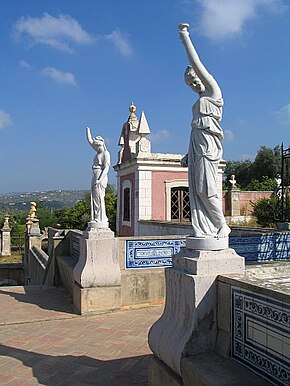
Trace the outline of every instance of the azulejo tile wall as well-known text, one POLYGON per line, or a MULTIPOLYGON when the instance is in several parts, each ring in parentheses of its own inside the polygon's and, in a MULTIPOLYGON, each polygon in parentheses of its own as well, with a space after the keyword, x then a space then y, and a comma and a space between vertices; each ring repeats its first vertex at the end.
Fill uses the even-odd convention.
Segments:
MULTIPOLYGON (((165 239, 143 240, 126 240, 125 266, 127 269, 134 268, 156 268, 172 266, 172 256, 180 251, 180 247, 185 247, 185 238, 180 239, 165 239)), ((245 257, 246 262, 258 262, 270 260, 285 260, 290 258, 290 232, 278 234, 270 234, 257 236, 230 237, 229 242, 229 247, 234 249, 239 255, 245 257)))
POLYGON ((229 237, 229 246, 235 250, 240 256, 244 256, 246 261, 251 262, 257 261, 276 260, 282 260, 289 259, 290 253, 290 234, 286 232, 279 234, 268 234, 257 236, 229 237))
POLYGON ((133 268, 157 268, 164 267, 172 265, 172 256, 180 251, 180 247, 185 247, 185 238, 181 239, 166 239, 144 240, 126 240, 126 255, 125 257, 126 261, 125 265, 126 269, 133 268))
POLYGON ((290 305, 270 297, 245 290, 236 287, 232 287, 232 357, 252 370, 262 376, 276 385, 290 385, 290 305))

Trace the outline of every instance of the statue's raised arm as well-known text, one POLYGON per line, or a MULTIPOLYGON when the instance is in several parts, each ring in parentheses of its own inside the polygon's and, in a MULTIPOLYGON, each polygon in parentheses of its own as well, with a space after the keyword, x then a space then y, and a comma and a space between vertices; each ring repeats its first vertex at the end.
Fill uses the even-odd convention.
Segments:
POLYGON ((92 137, 90 127, 86 127, 86 133, 87 139, 89 143, 93 148, 95 151, 96 149, 94 145, 94 141, 92 137))
MULTIPOLYGON (((190 85, 192 89, 200 94, 204 94, 211 97, 215 99, 221 98, 221 92, 220 88, 218 84, 214 78, 207 70, 201 61, 196 51, 190 38, 188 30, 189 24, 185 23, 181 23, 179 26, 179 35, 182 42, 184 46, 191 66, 193 70, 199 79, 200 80, 199 84, 195 85, 194 82, 190 85)), ((191 82, 187 80, 187 84, 191 82)))

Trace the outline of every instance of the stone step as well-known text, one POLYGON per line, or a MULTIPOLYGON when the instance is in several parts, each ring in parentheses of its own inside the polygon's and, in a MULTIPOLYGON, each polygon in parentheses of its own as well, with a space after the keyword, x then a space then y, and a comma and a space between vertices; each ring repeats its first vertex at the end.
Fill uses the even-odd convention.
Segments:
POLYGON ((208 353, 184 358, 181 361, 181 369, 183 377, 183 386, 260 386, 271 386, 272 384, 265 379, 252 372, 252 371, 233 360, 228 358, 224 358, 215 353, 208 353))

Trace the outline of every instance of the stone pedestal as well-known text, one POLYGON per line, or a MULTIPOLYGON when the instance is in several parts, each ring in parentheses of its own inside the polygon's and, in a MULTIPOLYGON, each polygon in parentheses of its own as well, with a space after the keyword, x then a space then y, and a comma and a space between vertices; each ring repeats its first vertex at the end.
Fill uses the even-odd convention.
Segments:
POLYGON ((10 232, 11 234, 11 229, 9 225, 9 216, 7 215, 5 215, 4 219, 4 224, 2 228, 2 237, 0 237, 0 251, 2 256, 10 256, 11 254, 11 239, 10 232))
POLYGON ((84 232, 83 237, 80 241, 80 255, 79 260, 74 269, 73 274, 75 282, 73 292, 73 300, 76 311, 82 314, 107 310, 115 309, 120 307, 121 299, 121 275, 118 258, 117 243, 113 232, 109 229, 96 228, 90 227, 84 232))
MULTIPOLYGON (((244 259, 236 254, 233 249, 226 249, 217 251, 195 250, 190 248, 192 242, 188 241, 187 248, 183 248, 179 254, 173 257, 173 267, 165 269, 166 285, 166 301, 164 313, 161 317, 151 328, 149 335, 149 344, 152 351, 161 361, 178 375, 182 377, 180 362, 183 357, 191 356, 213 351, 215 345, 217 332, 217 291, 216 278, 218 274, 233 273, 243 273, 245 268, 244 259)), ((158 385, 158 376, 155 381, 151 379, 151 385, 158 385)))
POLYGON ((240 189, 234 186, 228 192, 229 202, 230 216, 239 216, 241 215, 240 210, 240 189))
MULTIPOLYGON (((29 253, 30 249, 34 246, 41 248, 41 238, 42 240, 41 231, 39 225, 39 221, 36 217, 32 219, 28 219, 26 223, 25 242, 25 249, 24 264, 27 270, 29 266, 29 253)), ((27 274, 29 275, 28 271, 27 274)))
POLYGON ((2 229, 2 245, 1 252, 2 256, 10 256, 11 254, 11 246, 10 229, 9 231, 5 230, 2 229))

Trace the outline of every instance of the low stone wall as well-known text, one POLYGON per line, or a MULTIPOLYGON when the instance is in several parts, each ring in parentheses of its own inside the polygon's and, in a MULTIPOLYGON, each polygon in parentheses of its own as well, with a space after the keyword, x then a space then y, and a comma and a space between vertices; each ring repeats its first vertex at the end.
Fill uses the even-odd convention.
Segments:
POLYGON ((241 215, 246 216, 251 216, 252 214, 253 208, 252 204, 263 198, 270 198, 274 195, 272 191, 245 191, 237 190, 233 191, 229 190, 230 191, 223 191, 222 199, 223 211, 226 214, 230 214, 232 209, 231 206, 231 195, 235 193, 235 199, 237 200, 234 205, 238 208, 238 213, 236 213, 237 216, 241 215))
POLYGON ((22 263, 7 263, 3 264, 0 264, 0 286, 15 286, 13 285, 21 286, 25 284, 25 281, 24 268, 22 263))
POLYGON ((140 304, 156 304, 164 301, 165 289, 164 268, 129 268, 131 269, 126 268, 126 259, 128 251, 126 251, 127 243, 128 241, 141 240, 162 240, 162 237, 145 237, 118 237, 118 254, 121 272, 121 306, 130 306, 140 304))
MULTIPOLYGON (((233 274, 219 274, 217 277, 194 273, 194 257, 191 263, 186 262, 186 271, 182 273, 181 256, 174 258, 173 269, 166 269, 167 301, 163 315, 151 328, 148 339, 149 345, 154 355, 150 358, 149 371, 149 386, 169 385, 176 386, 209 385, 213 386, 228 385, 242 386, 246 385, 267 386, 273 384, 283 386, 289 385, 290 377, 289 357, 290 349, 290 288, 289 284, 290 262, 273 262, 248 266, 245 272, 233 274)), ((211 270, 216 270, 217 263, 212 260, 211 270)), ((221 269, 229 268, 223 262, 221 269)), ((202 262, 202 257, 198 257, 197 261, 202 262)), ((222 257, 222 252, 218 259, 222 257)))
MULTIPOLYGON (((120 307, 128 307, 143 304, 155 304, 162 303, 164 300, 165 291, 164 282, 164 268, 144 269, 126 269, 126 252, 125 252, 127 240, 134 240, 137 238, 131 237, 121 237, 117 239, 118 241, 118 256, 121 272, 121 296, 120 307)), ((56 256, 58 270, 62 283, 70 294, 73 295, 74 282, 73 273, 74 268, 78 260, 77 254, 69 255, 73 253, 72 246, 75 250, 79 250, 77 244, 79 234, 77 234, 73 231, 63 236, 64 239, 68 237, 75 242, 65 242, 71 249, 64 251, 68 254, 64 255, 56 256)), ((143 240, 149 240, 146 236, 143 240)), ((157 239, 152 237, 151 239, 157 239)))
MULTIPOLYGON (((171 256, 179 252, 180 247, 184 246, 185 236, 179 235, 169 235, 163 236, 117 237, 118 247, 118 256, 121 273, 121 284, 120 307, 128 307, 149 304, 157 304, 164 301, 165 291, 164 267, 171 266, 171 256)), ((74 283, 73 270, 78 261, 80 250, 81 231, 59 231, 50 239, 54 244, 53 249, 49 244, 49 249, 51 254, 50 259, 54 256, 57 262, 55 269, 55 275, 60 278, 59 283, 63 284, 71 295, 73 295, 74 283)), ((273 230, 266 230, 264 231, 252 229, 237 228, 232 232, 233 236, 230 241, 230 245, 239 241, 245 253, 240 253, 241 256, 247 255, 250 262, 265 261, 270 260, 273 256, 273 244, 271 241, 274 237, 283 235, 287 249, 276 248, 274 251, 278 252, 282 257, 286 259, 290 257, 290 252, 287 248, 290 248, 290 234, 285 235, 278 231, 273 235, 273 230), (262 244, 266 239, 269 241, 266 246, 262 244), (250 256, 258 256, 256 260, 250 256), (244 237, 245 239, 239 240, 244 237)))
POLYGON ((224 275, 218 277, 218 334, 216 352, 225 357, 230 357, 242 365, 247 367, 264 378, 278 385, 288 385, 290 380, 289 356, 290 348, 290 290, 289 283, 284 279, 290 275, 290 262, 281 262, 279 263, 270 263, 261 267, 261 265, 249 267, 244 276, 234 275, 224 275))
POLYGON ((28 265, 28 273, 29 271, 28 284, 31 285, 40 285, 44 284, 46 275, 47 275, 46 270, 48 266, 49 256, 40 248, 36 246, 34 246, 29 250, 28 265))

